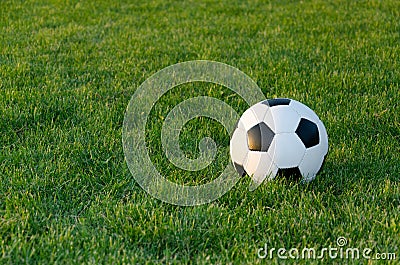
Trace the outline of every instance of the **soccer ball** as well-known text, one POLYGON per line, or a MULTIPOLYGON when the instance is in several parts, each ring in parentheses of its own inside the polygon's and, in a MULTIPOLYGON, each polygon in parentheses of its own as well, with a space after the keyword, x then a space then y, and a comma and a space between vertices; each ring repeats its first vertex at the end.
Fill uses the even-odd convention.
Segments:
POLYGON ((247 174, 252 177, 254 189, 266 179, 272 179, 280 174, 302 179, 307 182, 313 180, 320 169, 322 165, 328 150, 328 138, 326 130, 322 122, 314 112, 307 106, 293 99, 281 98, 277 98, 260 102, 254 105, 244 112, 237 124, 230 141, 230 153, 232 161, 237 172, 243 176, 247 174))

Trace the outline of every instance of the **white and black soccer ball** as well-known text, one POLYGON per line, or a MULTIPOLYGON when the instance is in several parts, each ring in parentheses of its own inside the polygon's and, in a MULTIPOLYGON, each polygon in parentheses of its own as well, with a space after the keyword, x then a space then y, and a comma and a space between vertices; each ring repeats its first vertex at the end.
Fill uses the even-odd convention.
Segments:
POLYGON ((279 174, 289 175, 301 178, 304 182, 313 180, 320 169, 322 165, 328 150, 328 136, 324 125, 315 112, 305 105, 293 99, 280 98, 263 101, 254 105, 244 112, 239 120, 231 138, 230 145, 230 153, 232 161, 238 173, 243 176, 247 174, 252 177, 255 188, 266 179, 273 179, 279 174))

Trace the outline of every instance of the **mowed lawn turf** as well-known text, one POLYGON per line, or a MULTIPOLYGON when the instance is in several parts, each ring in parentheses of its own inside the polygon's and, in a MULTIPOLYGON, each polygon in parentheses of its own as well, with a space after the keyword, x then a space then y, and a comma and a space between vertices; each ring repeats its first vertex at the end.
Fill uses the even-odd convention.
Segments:
MULTIPOLYGON (((400 257, 400 3, 394 0, 376 1, 139 1, 5 1, 0 1, 0 147, 0 263, 66 263, 152 264, 156 263, 255 264, 271 261, 269 256, 261 260, 256 253, 261 248, 336 248, 339 236, 347 239, 347 248, 372 248, 371 256, 376 253, 396 253, 398 263, 400 257), (281 178, 264 184, 252 193, 247 190, 251 180, 246 177, 221 198, 209 204, 193 207, 172 206, 155 199, 142 190, 130 173, 124 159, 122 143, 122 127, 126 106, 138 86, 154 73, 171 64, 198 59, 218 61, 237 67, 256 81, 267 98, 290 97, 306 104, 317 113, 326 126, 329 137, 329 150, 323 170, 312 183, 302 184, 281 178)), ((186 172, 172 165, 161 150, 160 134, 163 120, 174 106, 185 99, 201 95, 210 96, 223 100, 241 113, 248 107, 240 97, 225 87, 203 83, 193 83, 177 87, 162 97, 152 110, 146 129, 150 158, 165 177, 176 182, 193 185, 205 183, 218 176, 229 162, 229 135, 220 124, 208 118, 198 118, 187 123, 180 139, 181 146, 188 157, 197 157, 199 139, 210 135, 220 147, 215 162, 200 172, 186 172)), ((324 263, 366 263, 368 260, 331 259, 325 254, 324 263)), ((291 263, 315 263, 320 259, 287 259, 291 263)), ((274 251, 272 262, 283 262, 274 251)))

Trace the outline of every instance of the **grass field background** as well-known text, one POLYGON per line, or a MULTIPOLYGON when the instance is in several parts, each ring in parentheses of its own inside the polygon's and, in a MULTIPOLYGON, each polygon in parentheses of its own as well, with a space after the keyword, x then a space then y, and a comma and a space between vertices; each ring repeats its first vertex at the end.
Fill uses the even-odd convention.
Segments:
MULTIPOLYGON (((347 237, 349 247, 372 248, 374 253, 397 253, 397 263, 400 258, 400 17, 400 5, 398 1, 154 1, 0 1, 0 147, 0 263, 120 263, 143 264, 163 263, 252 264, 268 262, 257 257, 257 250, 266 244, 272 248, 335 247, 338 236, 347 237), (306 185, 280 180, 267 183, 252 193, 248 191, 249 179, 245 178, 228 193, 213 203, 195 207, 179 207, 160 202, 143 191, 131 176, 124 160, 121 135, 125 109, 136 88, 147 78, 164 67, 180 62, 199 59, 219 61, 239 68, 257 82, 267 98, 289 97, 309 105, 320 117, 328 131, 330 147, 324 168, 314 181, 306 185)), ((205 171, 191 175, 171 166, 159 148, 161 124, 170 109, 182 100, 197 95, 213 96, 226 102, 241 113, 247 108, 243 101, 226 88, 208 84, 191 84, 178 87, 163 97, 154 107, 147 128, 147 138, 152 159, 167 178, 180 182, 196 184, 217 176, 228 162, 229 133, 212 120, 199 118, 188 123, 180 141, 188 156, 196 157, 196 144, 204 135, 212 135, 220 148, 216 162, 205 171)), ((295 263, 312 263, 316 260, 288 260, 295 263)), ((367 260, 348 260, 344 262, 363 263, 367 260)), ((324 262, 342 262, 337 259, 324 262)))

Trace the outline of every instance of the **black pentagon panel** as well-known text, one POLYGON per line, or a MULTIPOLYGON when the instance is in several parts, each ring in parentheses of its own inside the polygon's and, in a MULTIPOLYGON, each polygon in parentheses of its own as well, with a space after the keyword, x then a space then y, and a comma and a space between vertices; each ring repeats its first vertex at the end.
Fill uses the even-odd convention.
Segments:
POLYGON ((248 129, 247 136, 249 150, 256 151, 260 151, 261 149, 262 144, 261 137, 261 132, 259 124, 257 124, 249 130, 248 129))
POLYGON ((250 129, 247 133, 248 144, 249 150, 254 151, 258 151, 267 152, 269 147, 270 146, 274 136, 274 132, 264 123, 263 122, 256 125, 250 129))
POLYGON ((298 126, 296 130, 296 133, 301 140, 307 149, 308 148, 309 148, 319 144, 319 133, 318 128, 316 124, 304 118, 301 118, 301 119, 298 126))
POLYGON ((262 102, 262 104, 269 105, 271 107, 277 106, 280 105, 289 105, 290 101, 290 99, 284 98, 278 98, 274 99, 270 99, 262 102))
POLYGON ((279 169, 277 173, 277 176, 281 176, 287 179, 288 180, 298 181, 303 178, 302 177, 301 173, 298 167, 293 167, 295 168, 291 168, 279 169))
POLYGON ((261 137, 262 142, 261 147, 261 151, 267 152, 273 140, 275 133, 263 122, 258 125, 260 125, 261 137))
POLYGON ((236 170, 239 174, 239 175, 243 177, 244 176, 247 174, 243 166, 240 165, 234 162, 234 166, 236 170))

